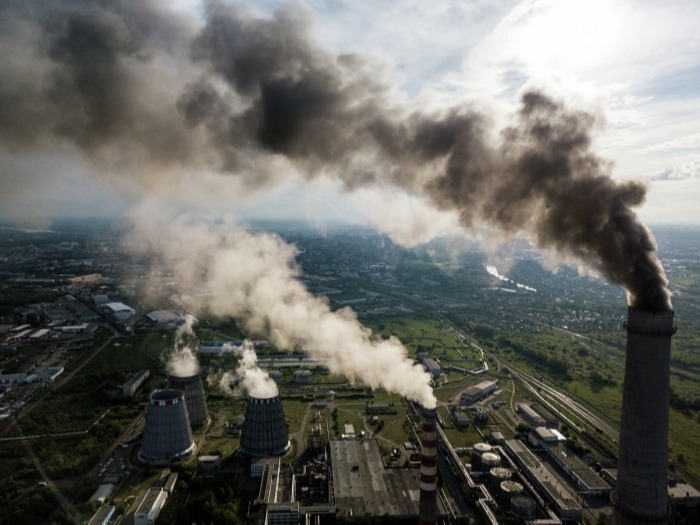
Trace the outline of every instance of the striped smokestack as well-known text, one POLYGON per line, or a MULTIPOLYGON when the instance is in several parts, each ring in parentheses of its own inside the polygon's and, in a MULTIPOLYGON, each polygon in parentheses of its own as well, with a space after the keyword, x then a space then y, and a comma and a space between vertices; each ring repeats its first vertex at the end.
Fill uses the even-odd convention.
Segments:
POLYGON ((676 331, 673 321, 673 310, 656 311, 630 307, 625 327, 627 334, 626 360, 620 433, 614 521, 616 525, 647 524, 662 524, 667 522, 668 478, 668 444, 670 381, 670 359, 671 337, 676 331))
POLYGON ((422 427, 422 436, 420 486, 419 525, 435 525, 437 520, 437 468, 436 464, 437 458, 436 439, 437 435, 436 430, 436 410, 432 409, 422 408, 422 415, 423 420, 422 427))

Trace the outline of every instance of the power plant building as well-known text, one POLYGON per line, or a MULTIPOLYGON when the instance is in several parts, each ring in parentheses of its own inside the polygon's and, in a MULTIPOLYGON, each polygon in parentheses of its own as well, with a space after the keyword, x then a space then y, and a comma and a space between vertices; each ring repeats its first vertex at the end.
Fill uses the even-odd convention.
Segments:
MULTIPOLYGON (((419 470, 414 468, 385 468, 377 442, 371 438, 362 440, 334 440, 330 442, 330 454, 332 466, 334 499, 339 520, 367 522, 368 515, 377 518, 385 516, 391 519, 403 519, 415 521, 418 516, 420 503, 419 470)), ((445 515, 444 509, 440 506, 439 511, 441 516, 445 515)))
POLYGON ((423 364, 426 369, 431 375, 432 379, 438 379, 442 372, 440 367, 434 359, 428 357, 423 360, 423 364))
POLYGON ((310 383, 313 379, 313 372, 309 370, 296 370, 293 374, 293 379, 295 383, 310 383))
POLYGON ((504 449, 522 471, 525 476, 537 489, 539 493, 546 497, 547 501, 551 503, 560 519, 565 520, 581 520, 582 514, 582 509, 575 499, 541 463, 533 453, 523 444, 517 440, 506 440, 504 449))
POLYGON ((150 377, 150 369, 144 369, 137 372, 130 377, 128 381, 124 384, 123 389, 123 395, 126 397, 130 397, 134 396, 139 387, 150 377))
POLYGON ((533 427, 544 427, 546 424, 546 419, 543 417, 528 404, 526 403, 518 403, 517 408, 517 412, 522 419, 529 425, 533 427))
POLYGON ((460 396, 460 404, 469 405, 496 391, 497 384, 493 381, 483 381, 466 389, 460 396))
POLYGON ((142 498, 134 514, 134 525, 154 525, 156 519, 163 507, 167 498, 168 494, 164 491, 162 487, 151 487, 143 492, 140 496, 142 498))
POLYGON ((156 327, 172 329, 184 324, 185 320, 183 316, 169 310, 154 310, 145 315, 145 321, 152 326, 156 327))
POLYGON ((129 319, 135 315, 136 311, 132 308, 120 302, 112 302, 104 304, 101 308, 109 315, 113 317, 118 321, 123 322, 129 319))
POLYGON ((187 411, 184 392, 176 389, 154 390, 150 397, 145 426, 143 431, 139 459, 146 463, 158 465, 167 464, 191 456, 196 450, 187 411))

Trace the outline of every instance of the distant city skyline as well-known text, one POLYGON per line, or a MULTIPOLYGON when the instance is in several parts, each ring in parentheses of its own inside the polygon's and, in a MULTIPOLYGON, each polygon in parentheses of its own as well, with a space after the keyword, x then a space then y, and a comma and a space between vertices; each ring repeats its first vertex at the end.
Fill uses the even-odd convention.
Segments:
MULTIPOLYGON (((612 175, 615 180, 640 179, 649 182, 646 202, 634 211, 648 224, 700 224, 700 132, 700 40, 695 27, 700 15, 700 5, 691 1, 653 2, 629 1, 560 2, 543 0, 486 2, 335 2, 318 0, 292 3, 265 1, 248 8, 254 17, 278 17, 280 7, 298 16, 312 41, 334 54, 355 53, 369 58, 371 70, 390 84, 396 105, 437 110, 460 103, 479 108, 494 124, 494 131, 507 125, 523 90, 538 87, 574 106, 601 113, 605 122, 598 126, 594 150, 614 164, 612 175)), ((353 223, 368 223, 393 232, 406 228, 413 235, 412 222, 435 225, 430 231, 421 231, 422 238, 456 229, 454 217, 437 213, 420 200, 383 187, 346 192, 330 174, 320 173, 307 182, 294 173, 276 179, 275 185, 241 189, 226 173, 186 172, 183 178, 200 179, 201 193, 193 193, 185 181, 179 194, 172 187, 151 193, 151 183, 139 188, 123 173, 131 164, 100 170, 71 144, 59 129, 51 140, 38 139, 18 145, 11 133, 21 134, 24 123, 15 122, 5 111, 0 147, 2 194, 0 219, 89 216, 120 216, 144 203, 176 214, 180 210, 233 214, 246 219, 302 219, 310 221, 343 220, 353 223)), ((46 59, 32 48, 33 26, 16 24, 11 6, 0 10, 3 48, 14 50, 2 60, 0 76, 45 81, 58 74, 46 66, 46 59)), ((175 4, 183 24, 195 35, 203 24, 204 7, 199 3, 184 0, 175 4)), ((0 89, 4 105, 13 102, 15 84, 0 89)), ((288 170, 286 163, 275 160, 263 169, 288 170)), ((69 114, 57 120, 71 126, 69 114)), ((120 155, 141 155, 137 148, 120 155)), ((244 167, 255 170, 256 160, 244 167)))

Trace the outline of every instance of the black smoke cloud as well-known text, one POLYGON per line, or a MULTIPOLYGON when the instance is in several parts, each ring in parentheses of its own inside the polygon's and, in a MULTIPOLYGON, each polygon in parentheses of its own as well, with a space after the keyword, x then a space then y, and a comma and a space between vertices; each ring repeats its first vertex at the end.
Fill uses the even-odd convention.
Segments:
POLYGON ((254 168, 259 159, 284 156, 308 177, 331 173, 347 190, 371 185, 400 187, 440 210, 456 210, 464 227, 484 221, 509 233, 527 232, 543 247, 576 258, 628 291, 631 306, 658 310, 671 308, 666 278, 655 254, 655 240, 631 209, 643 203, 646 188, 638 182, 616 182, 610 177, 611 165, 592 151, 590 138, 600 123, 597 116, 571 109, 540 92, 526 92, 511 123, 493 144, 488 118, 466 105, 435 113, 407 111, 372 59, 352 54, 338 55, 322 50, 309 38, 309 21, 293 6, 279 11, 270 18, 257 18, 242 8, 209 2, 201 27, 154 1, 51 2, 34 5, 26 2, 4 2, 0 15, 3 48, 19 54, 3 53, 0 65, 0 138, 5 148, 14 152, 68 143, 96 166, 119 171, 146 188, 155 189, 184 172, 191 174, 206 170, 227 173, 254 189, 275 183, 275 176, 254 168))

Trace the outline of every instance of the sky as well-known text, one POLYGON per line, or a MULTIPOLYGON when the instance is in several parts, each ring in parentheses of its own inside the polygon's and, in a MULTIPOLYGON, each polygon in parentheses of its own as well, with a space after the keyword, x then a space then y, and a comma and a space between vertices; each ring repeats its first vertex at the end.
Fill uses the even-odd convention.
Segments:
POLYGON ((326 298, 313 296, 298 280, 297 249, 272 233, 251 232, 240 222, 252 219, 305 219, 321 228, 331 220, 372 225, 407 248, 444 234, 460 234, 489 244, 524 237, 560 263, 571 263, 626 289, 629 306, 657 312, 672 309, 671 294, 648 224, 700 224, 700 135, 696 123, 700 121, 700 5, 697 1, 425 0, 259 2, 130 0, 4 0, 0 8, 0 219, 16 221, 99 215, 128 218, 127 245, 151 256, 154 272, 169 268, 185 310, 237 318, 250 334, 268 338, 278 349, 301 347, 330 360, 333 371, 434 407, 429 375, 412 361, 398 339, 375 338, 348 307, 333 312, 326 298))
MULTIPOLYGON (((281 9, 295 20, 315 47, 335 56, 351 54, 363 57, 363 71, 371 78, 381 78, 381 95, 410 113, 419 109, 435 111, 461 106, 475 108, 490 122, 489 131, 496 141, 500 129, 508 126, 525 90, 536 88, 596 115, 592 148, 610 163, 610 176, 617 181, 642 180, 648 189, 643 203, 633 206, 640 219, 649 224, 700 224, 700 35, 697 31, 700 4, 692 0, 667 2, 598 0, 584 2, 553 0, 492 0, 423 2, 418 0, 277 2, 271 0, 235 5, 251 18, 273 19, 281 9)), ((25 121, 34 119, 46 129, 42 106, 34 104, 17 119, 10 113, 22 88, 68 98, 46 80, 58 76, 46 59, 74 68, 54 45, 45 56, 35 50, 42 34, 29 21, 42 20, 36 9, 2 12, 4 31, 0 41, 6 51, 1 66, 8 79, 26 78, 27 86, 0 88, 5 110, 0 111, 3 133, 0 139, 0 181, 3 185, 0 217, 8 219, 60 216, 120 215, 147 200, 172 209, 225 210, 245 218, 303 218, 320 224, 329 219, 382 224, 396 236, 424 240, 455 227, 454 217, 435 213, 421 200, 386 187, 351 187, 325 168, 309 177, 279 160, 224 163, 212 170, 205 158, 172 166, 151 167, 138 141, 143 130, 135 129, 133 150, 100 151, 100 155, 84 154, 92 139, 70 137, 71 121, 50 136, 29 140, 20 135, 43 133, 23 130, 25 121), (133 179, 122 173, 132 170, 178 170, 178 179, 169 179, 166 190, 150 191, 161 183, 133 184, 133 179), (225 177, 227 171, 258 169, 275 183, 241 187, 236 177, 225 177), (270 176, 269 170, 290 172, 289 177, 270 176), (202 191, 183 182, 190 178, 196 180, 202 191)), ((143 100, 168 104, 183 90, 177 76, 195 75, 182 66, 192 52, 172 38, 169 57, 138 57, 154 78, 143 100)), ((181 32, 196 38, 212 5, 184 0, 172 3, 173 18, 159 35, 181 32)), ((71 2, 47 2, 54 6, 71 6, 71 2)), ((162 180, 165 176, 158 172, 152 179, 162 180)))

